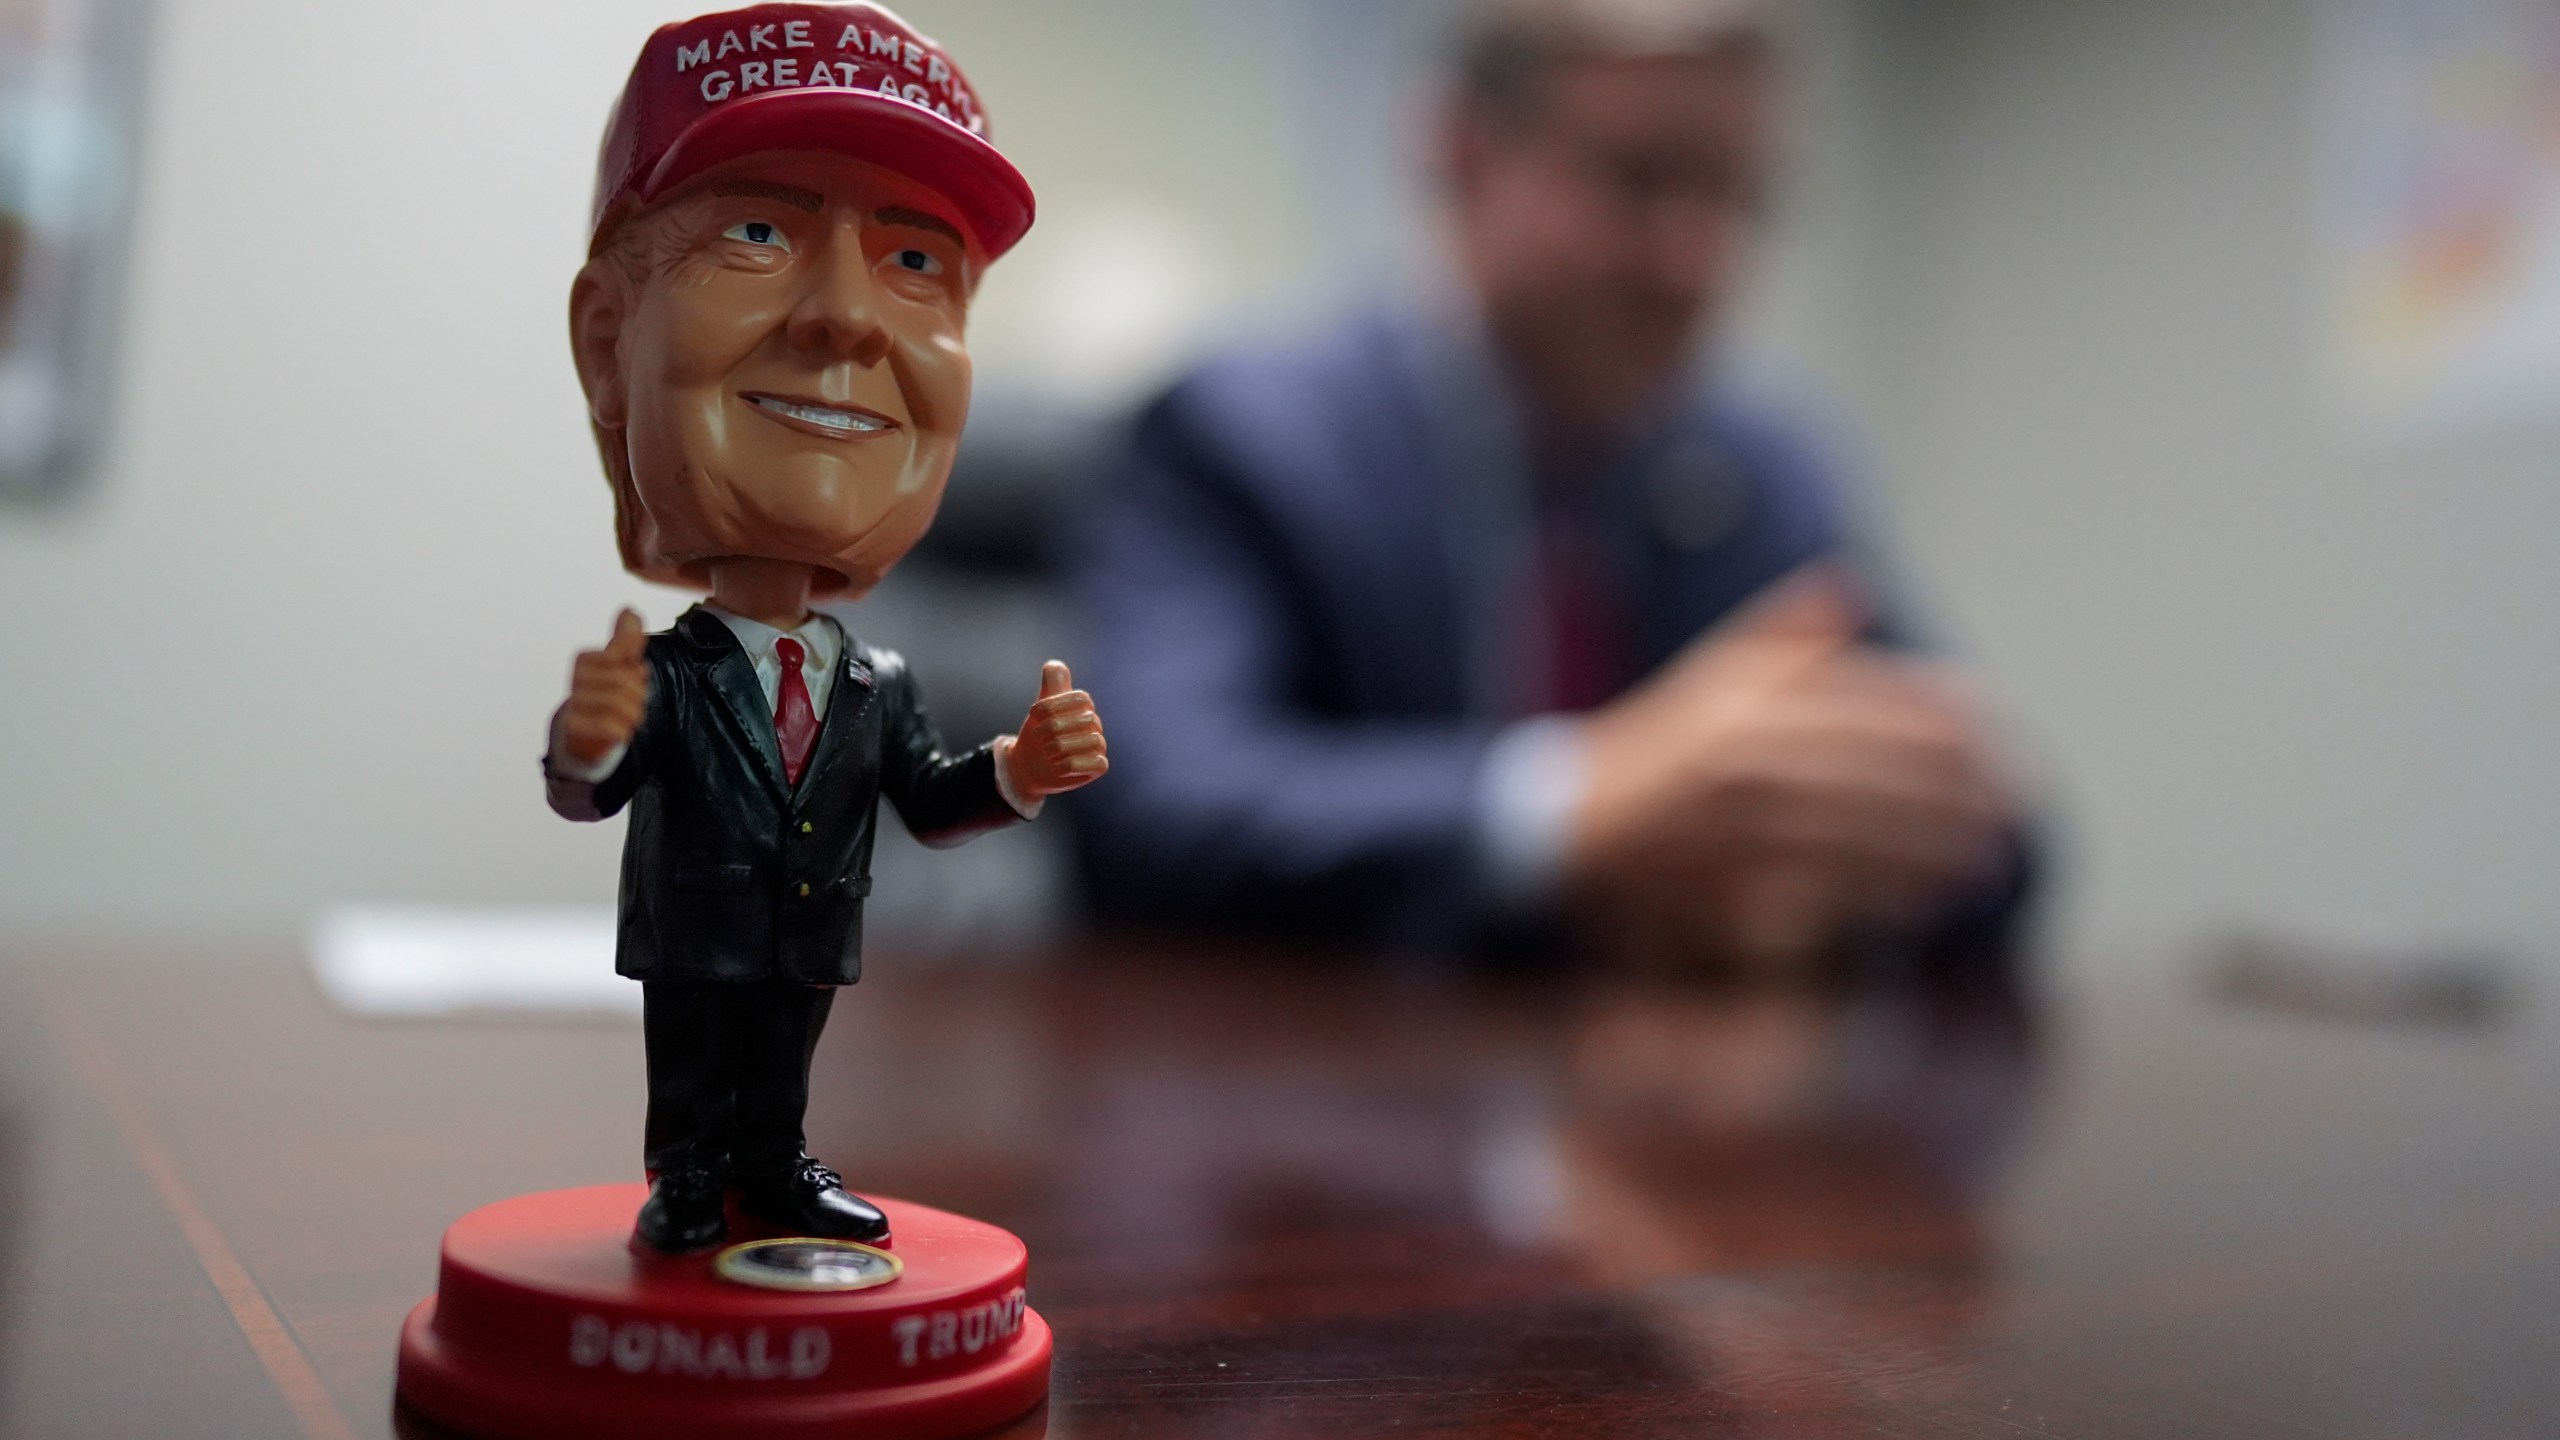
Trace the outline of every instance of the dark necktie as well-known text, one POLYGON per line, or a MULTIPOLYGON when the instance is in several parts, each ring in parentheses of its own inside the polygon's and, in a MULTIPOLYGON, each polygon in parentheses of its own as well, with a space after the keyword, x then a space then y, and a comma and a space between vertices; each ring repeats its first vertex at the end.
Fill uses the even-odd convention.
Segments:
POLYGON ((775 640, 775 648, 781 667, 774 722, 788 783, 796 786, 816 741, 819 727, 803 672, 806 654, 803 644, 787 636, 775 640))
POLYGON ((1549 505, 1541 521, 1537 559, 1537 581, 1546 648, 1536 709, 1575 714, 1594 709, 1614 699, 1629 677, 1629 626, 1603 551, 1587 525, 1560 506, 1549 505))

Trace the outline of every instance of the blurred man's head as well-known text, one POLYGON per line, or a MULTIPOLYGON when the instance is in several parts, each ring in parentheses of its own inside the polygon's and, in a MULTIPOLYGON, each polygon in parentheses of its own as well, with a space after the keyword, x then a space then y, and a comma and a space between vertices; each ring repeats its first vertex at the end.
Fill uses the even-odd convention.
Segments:
POLYGON ((1773 53, 1760 0, 1485 0, 1462 38, 1445 154, 1459 257, 1504 356, 1529 389, 1540 427, 1571 436, 1620 429, 1673 384, 1735 287, 1766 190, 1772 138, 1773 53))

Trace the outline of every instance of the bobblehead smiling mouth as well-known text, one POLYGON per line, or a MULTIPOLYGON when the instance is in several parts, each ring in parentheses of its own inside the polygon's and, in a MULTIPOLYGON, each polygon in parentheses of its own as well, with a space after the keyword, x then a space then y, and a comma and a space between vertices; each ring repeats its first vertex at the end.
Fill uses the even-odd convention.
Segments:
POLYGON ((791 427, 828 438, 849 439, 890 432, 898 428, 897 422, 876 412, 857 406, 835 406, 812 401, 796 400, 759 392, 749 392, 740 397, 761 412, 791 427))

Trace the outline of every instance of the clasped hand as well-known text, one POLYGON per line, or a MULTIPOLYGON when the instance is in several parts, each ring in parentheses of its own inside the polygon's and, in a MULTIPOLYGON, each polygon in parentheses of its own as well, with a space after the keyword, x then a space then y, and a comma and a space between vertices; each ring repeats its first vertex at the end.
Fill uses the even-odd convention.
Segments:
POLYGON ((1584 721, 1588 777, 1568 856, 1569 877, 1583 900, 1656 957, 1666 949, 1748 970, 1799 972, 1853 934, 1909 932, 1994 873, 2017 811, 1983 726, 1957 679, 1938 664, 1881 651, 1859 640, 1866 613, 1840 575, 1817 569, 1785 581, 1748 611, 1697 641, 1648 682, 1584 721))

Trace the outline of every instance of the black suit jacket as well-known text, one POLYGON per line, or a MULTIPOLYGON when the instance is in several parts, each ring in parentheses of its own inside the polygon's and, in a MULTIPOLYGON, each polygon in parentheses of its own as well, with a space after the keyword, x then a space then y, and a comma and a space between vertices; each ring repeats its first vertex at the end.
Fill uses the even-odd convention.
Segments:
POLYGON ((818 740, 797 786, 787 786, 771 716, 748 654, 721 618, 698 606, 646 643, 652 683, 644 723, 615 771, 591 785, 545 770, 550 804, 566 818, 598 821, 631 806, 621 877, 617 971, 640 980, 747 981, 774 977, 814 984, 851 984, 860 977, 861 924, 879 799, 885 794, 913 834, 930 845, 950 845, 1019 818, 999 792, 991 747, 945 756, 901 656, 847 639, 843 663, 818 740))

